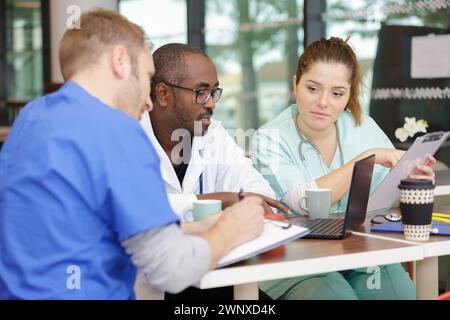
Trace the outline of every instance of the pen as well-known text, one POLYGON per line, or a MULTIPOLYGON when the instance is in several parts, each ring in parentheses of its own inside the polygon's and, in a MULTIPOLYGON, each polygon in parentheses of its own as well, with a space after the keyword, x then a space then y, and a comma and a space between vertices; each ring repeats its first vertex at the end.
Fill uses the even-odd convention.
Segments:
POLYGON ((434 217, 449 218, 450 218, 450 214, 442 213, 433 212, 432 215, 434 217))
MULTIPOLYGON (((269 220, 265 221, 273 224, 274 224, 274 225, 282 228, 283 229, 289 229, 292 225, 285 217, 279 214, 275 213, 267 213, 263 215, 265 216, 264 217, 269 220), (281 226, 274 223, 273 222, 273 220, 280 220, 287 223, 287 225, 283 225, 281 226)), ((238 196, 239 201, 243 200, 244 198, 245 197, 243 188, 242 187, 239 191, 238 196)))
MULTIPOLYGON (((277 213, 269 212, 264 214, 264 217, 270 219, 279 220, 287 222, 287 219, 282 215, 277 213)), ((244 193, 243 189, 241 188, 238 194, 238 197, 239 201, 243 200, 245 196, 244 193)))
POLYGON ((238 195, 239 202, 240 201, 244 199, 244 197, 245 197, 243 188, 240 188, 238 195))
POLYGON ((450 223, 450 214, 446 214, 433 212, 432 215, 432 219, 433 221, 437 221, 446 223, 450 223))
POLYGON ((445 223, 449 223, 450 225, 450 219, 438 218, 434 218, 433 216, 432 221, 436 221, 445 223))

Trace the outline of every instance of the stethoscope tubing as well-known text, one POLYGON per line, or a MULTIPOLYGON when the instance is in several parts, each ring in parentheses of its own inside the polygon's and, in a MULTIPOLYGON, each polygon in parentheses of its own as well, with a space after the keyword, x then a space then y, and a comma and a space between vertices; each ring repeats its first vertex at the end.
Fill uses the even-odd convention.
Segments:
MULTIPOLYGON (((309 168, 305 157, 302 151, 302 146, 305 144, 309 144, 316 153, 317 154, 323 170, 324 174, 327 174, 327 171, 323 162, 320 151, 318 149, 313 143, 305 138, 301 132, 297 124, 295 116, 294 121, 300 140, 298 148, 298 152, 302 163, 306 170, 312 182, 315 180, 309 168)), ((340 137, 338 124, 336 120, 335 124, 336 128, 337 140, 338 147, 340 159, 340 166, 341 168, 344 164, 343 151, 340 137)), ((342 204, 340 199, 338 202, 338 212, 342 212, 342 204)))

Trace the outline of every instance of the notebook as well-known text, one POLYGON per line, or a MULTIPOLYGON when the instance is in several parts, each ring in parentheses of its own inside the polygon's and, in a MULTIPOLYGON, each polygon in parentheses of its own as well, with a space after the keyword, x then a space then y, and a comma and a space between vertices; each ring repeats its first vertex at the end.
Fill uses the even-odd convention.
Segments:
MULTIPOLYGON (((403 224, 400 220, 399 222, 388 222, 380 224, 375 225, 371 227, 371 231, 376 232, 386 232, 403 233, 403 224)), ((432 226, 433 232, 429 235, 450 236, 450 224, 442 222, 436 221, 432 221, 432 226)))
POLYGON ((281 228, 290 224, 286 222, 265 219, 263 233, 258 237, 233 249, 218 262, 217 268, 223 267, 246 259, 267 251, 286 243, 304 236, 309 232, 306 228, 294 225, 291 225, 286 229, 281 228))

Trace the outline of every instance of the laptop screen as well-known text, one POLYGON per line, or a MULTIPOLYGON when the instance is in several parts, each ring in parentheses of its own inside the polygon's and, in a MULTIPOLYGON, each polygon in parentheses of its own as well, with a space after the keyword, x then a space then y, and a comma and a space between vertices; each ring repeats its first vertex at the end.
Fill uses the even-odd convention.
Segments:
POLYGON ((344 224, 346 230, 351 231, 356 229, 363 224, 365 219, 371 184, 375 159, 375 155, 371 155, 354 163, 352 178, 344 224))

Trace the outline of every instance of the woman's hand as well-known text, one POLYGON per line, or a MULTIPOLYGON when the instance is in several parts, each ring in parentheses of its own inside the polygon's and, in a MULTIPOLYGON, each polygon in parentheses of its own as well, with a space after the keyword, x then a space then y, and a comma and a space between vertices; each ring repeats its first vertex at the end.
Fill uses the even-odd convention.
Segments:
POLYGON ((409 178, 414 179, 424 179, 431 180, 435 185, 435 174, 433 170, 433 168, 436 162, 436 160, 433 156, 429 155, 428 155, 426 159, 424 164, 420 165, 417 165, 414 172, 409 177, 409 178))
POLYGON ((405 151, 389 148, 373 148, 373 149, 366 150, 365 155, 375 154, 375 163, 381 165, 385 167, 390 168, 394 167, 401 158, 404 155, 405 151))
MULTIPOLYGON (((374 148, 367 151, 364 155, 375 154, 375 163, 382 165, 388 168, 391 168, 396 165, 400 158, 404 155, 405 151, 395 149, 383 148, 374 148)), ((426 179, 430 180, 435 184, 435 174, 433 170, 436 160, 432 155, 428 155, 423 165, 417 165, 413 173, 408 178, 415 179, 426 179)))

